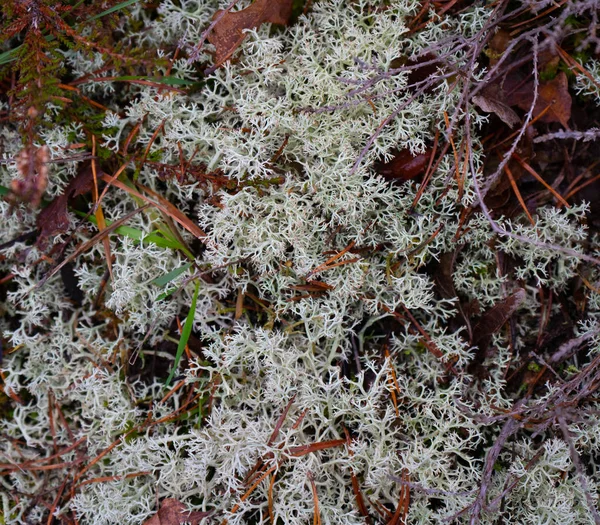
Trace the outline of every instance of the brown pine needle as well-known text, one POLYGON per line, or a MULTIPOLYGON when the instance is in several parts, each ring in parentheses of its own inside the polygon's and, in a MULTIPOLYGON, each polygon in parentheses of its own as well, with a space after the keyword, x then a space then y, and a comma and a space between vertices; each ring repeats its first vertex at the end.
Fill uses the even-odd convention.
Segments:
POLYGON ((510 169, 505 165, 504 169, 508 177, 513 190, 516 196, 528 219, 532 225, 536 225, 527 207, 517 186, 516 182, 510 169))
MULTIPOLYGON (((530 127, 545 115, 551 108, 553 104, 551 104, 546 107, 535 117, 529 122, 528 127, 530 127)), ((521 129, 518 129, 503 140, 494 146, 494 150, 495 149, 501 146, 507 142, 511 140, 520 133, 521 129)))
POLYGON ((408 475, 405 469, 403 472, 402 479, 405 483, 401 485, 399 500, 398 505, 394 514, 388 523, 388 525, 406 525, 407 521, 408 510, 410 502, 410 489, 408 483, 408 475))
MULTIPOLYGON (((240 503, 238 503, 231 509, 230 514, 235 514, 240 507, 240 504, 248 498, 265 478, 277 469, 276 465, 263 474, 246 492, 240 499, 240 503)), ((221 525, 225 525, 229 522, 227 518, 221 522, 221 525)))
POLYGON ((170 397, 184 386, 186 382, 186 379, 182 379, 163 397, 160 401, 161 404, 166 402, 170 397))
POLYGON ((390 354, 386 346, 384 352, 385 356, 389 363, 390 372, 389 374, 388 381, 390 384, 390 392, 392 400, 395 410, 396 416, 399 417, 399 412, 396 394, 400 392, 399 386, 397 382, 397 378, 392 362, 390 354))
MULTIPOLYGON (((173 205, 164 199, 162 199, 163 203, 158 203, 152 200, 118 180, 114 179, 103 173, 102 177, 107 183, 109 182, 120 189, 142 200, 155 207, 172 218, 196 237, 202 240, 206 239, 206 234, 194 223, 173 205)), ((143 190, 153 194, 153 196, 158 197, 154 192, 143 186, 139 185, 143 190)))
MULTIPOLYGON (((186 354, 186 355, 189 362, 192 358, 191 352, 188 344, 186 343, 184 350, 186 354)), ((178 318, 177 316, 176 321, 180 335, 182 332, 182 326, 179 317, 178 318)))
POLYGON ((140 164, 140 170, 144 163, 145 163, 150 151, 150 149, 152 145, 156 139, 158 135, 165 125, 166 119, 164 119, 154 132, 144 152, 144 154, 142 160, 140 164))
POLYGON ((346 439, 335 439, 326 441, 318 442, 306 445, 291 447, 287 451, 290 456, 296 457, 300 457, 309 454, 309 453, 336 447, 340 446, 346 443, 346 439))
POLYGON ((538 174, 533 168, 516 153, 513 153, 512 157, 529 173, 548 189, 557 200, 565 207, 570 208, 570 206, 563 197, 538 174))
POLYGON ((459 163, 459 157, 454 140, 450 126, 448 115, 446 111, 444 111, 444 118, 447 130, 448 130, 449 134, 448 138, 452 148, 455 161, 455 167, 456 179, 458 187, 458 200, 461 201, 463 192, 463 187, 459 163))
POLYGON ((40 288, 63 267, 70 262, 86 251, 127 221, 136 214, 148 208, 150 204, 147 204, 142 207, 136 209, 115 221, 109 226, 97 234, 90 240, 79 245, 77 249, 51 270, 32 288, 32 291, 40 288))
MULTIPOLYGON (((102 207, 99 201, 98 182, 98 178, 96 164, 96 138, 94 134, 92 134, 92 155, 91 166, 94 184, 93 187, 93 196, 95 204, 95 213, 98 229, 100 232, 107 228, 102 207)), ((102 242, 106 258, 107 266, 111 281, 113 280, 112 261, 112 256, 109 237, 102 238, 102 242)))
POLYGON ((276 473, 273 473, 270 480, 267 497, 268 499, 268 505, 269 519, 271 524, 274 525, 275 522, 273 508, 273 491, 274 485, 276 478, 276 473))
MULTIPOLYGON (((359 510, 361 514, 365 519, 367 525, 371 525, 371 520, 367 509, 364 500, 362 493, 360 489, 358 478, 356 476, 353 469, 350 469, 351 477, 352 487, 356 502, 359 510)), ((352 458, 354 454, 351 446, 351 442, 350 433, 344 425, 343 429, 346 437, 346 445, 349 454, 352 458)))
MULTIPOLYGON (((401 306, 412 325, 415 327, 422 337, 422 342, 433 355, 441 361, 445 358, 442 352, 416 319, 404 304, 401 304, 401 306)), ((402 322, 406 321, 398 312, 392 311, 384 305, 382 305, 383 309, 391 314, 402 322)), ((448 362, 445 365, 446 369, 456 375, 458 374, 456 370, 452 364, 448 362)))
POLYGON ((99 477, 86 480, 76 486, 75 489, 79 489, 80 487, 94 483, 100 483, 116 481, 138 477, 153 474, 149 471, 142 471, 138 472, 125 475, 118 475, 99 477))
POLYGON ((307 278, 323 270, 327 269, 332 268, 331 263, 332 263, 341 257, 355 246, 355 241, 353 241, 341 251, 331 257, 326 261, 310 272, 307 276, 307 278))
POLYGON ((595 293, 600 294, 600 289, 597 287, 593 285, 584 277, 579 272, 578 275, 581 279, 584 284, 587 288, 595 293))
POLYGON ((434 165, 435 158, 439 142, 439 128, 435 134, 434 141, 428 165, 425 174, 409 210, 414 210, 423 194, 431 179, 433 174, 437 169, 450 144, 446 144, 434 165))
POLYGON ((243 294, 241 287, 238 291, 236 302, 235 313, 234 320, 238 320, 242 317, 243 313, 244 303, 244 292, 243 294))
POLYGON ((313 525, 321 525, 321 521, 319 507, 318 496, 313 474, 308 470, 307 475, 310 482, 311 488, 313 495, 314 514, 313 525))
POLYGON ((600 174, 599 174, 594 177, 588 180, 584 183, 576 187, 569 192, 565 197, 565 199, 568 199, 580 191, 587 186, 600 179, 600 174))
POLYGON ((294 401, 296 397, 295 393, 287 404, 283 412, 280 416, 277 421, 274 429, 267 443, 269 447, 272 446, 277 438, 280 430, 294 401))
MULTIPOLYGON (((581 74, 582 74, 591 82, 598 88, 600 89, 600 85, 588 71, 578 62, 574 59, 560 47, 556 46, 557 51, 563 60, 572 70, 575 69, 581 74)), ((577 72, 573 72, 578 76, 579 76, 577 72)))
POLYGON ((134 137, 136 136, 140 129, 142 124, 142 119, 135 125, 126 138, 123 144, 121 151, 123 155, 126 155, 130 144, 134 137))

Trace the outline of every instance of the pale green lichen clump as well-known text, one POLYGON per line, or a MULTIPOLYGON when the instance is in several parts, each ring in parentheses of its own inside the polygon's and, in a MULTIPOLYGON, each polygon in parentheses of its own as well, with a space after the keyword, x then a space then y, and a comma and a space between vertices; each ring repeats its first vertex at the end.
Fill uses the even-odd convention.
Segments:
MULTIPOLYGON (((183 425, 168 420, 128 435, 78 479, 112 478, 78 486, 68 508, 55 508, 56 516, 73 509, 82 525, 140 524, 156 511, 156 499, 177 498, 193 510, 213 510, 206 523, 269 523, 269 499, 275 523, 310 524, 315 512, 309 475, 313 475, 323 524, 363 524, 350 477, 356 476, 363 496, 394 513, 404 478, 412 484, 408 523, 444 523, 474 502, 484 477, 485 453, 505 424, 492 419, 514 403, 503 395, 504 369, 526 333, 537 329, 538 283, 559 291, 575 275, 579 259, 510 238, 498 239, 483 216, 472 218, 454 268, 455 290, 488 309, 513 291, 497 267, 496 250, 515 255, 517 276, 530 284, 520 310, 514 349, 503 331, 494 336, 495 353, 485 357, 489 374, 478 387, 466 368, 474 354, 465 333, 451 333, 446 325, 456 312, 456 303, 434 297, 434 283, 424 267, 456 247, 461 208, 476 201, 469 177, 459 191, 449 151, 413 210, 418 184, 392 185, 372 170, 373 161, 391 158, 393 148, 422 153, 438 131, 445 133, 444 112, 452 116, 461 96, 449 77, 412 101, 406 73, 385 76, 397 56, 412 57, 436 42, 474 38, 491 15, 492 7, 475 7, 457 18, 434 18, 425 30, 409 35, 404 21, 420 7, 413 0, 371 1, 319 1, 294 25, 274 31, 268 24, 249 32, 236 60, 218 69, 195 94, 185 95, 141 85, 135 101, 105 117, 105 145, 116 151, 131 127, 142 121, 136 140, 171 165, 191 157, 243 185, 236 193, 169 181, 161 186, 158 170, 146 163, 138 177, 192 217, 209 236, 194 260, 200 269, 217 269, 200 282, 193 332, 204 344, 203 355, 193 358, 183 377, 197 389, 201 406, 211 397, 211 415, 196 414, 183 425), (408 308, 442 356, 433 356, 417 331, 397 330, 386 340, 373 326, 396 322, 390 312, 402 313, 408 308), (334 262, 342 264, 314 273, 331 288, 298 301, 295 286, 352 242, 354 247, 334 262), (235 313, 226 299, 248 291, 266 304, 267 322, 235 313), (271 490, 269 476, 242 502, 246 477, 261 457, 277 476, 271 490), (345 428, 352 437, 347 443, 302 455, 297 447, 346 438, 345 428), (347 91, 381 75, 368 91, 369 100, 348 98, 347 91), (344 376, 342 362, 352 360, 359 347, 360 372, 344 376), (381 122, 405 101, 407 106, 378 133, 381 122), (391 400, 393 367, 397 379, 398 415, 391 400), (273 444, 269 439, 289 403, 289 411, 273 444), (377 131, 375 140, 358 164, 363 148, 377 131)), ((132 427, 168 416, 187 400, 179 391, 163 402, 164 382, 131 381, 127 371, 132 354, 148 360, 177 314, 183 321, 191 302, 193 269, 184 271, 168 285, 182 290, 165 298, 154 280, 186 264, 186 258, 177 251, 115 235, 110 240, 115 257, 101 320, 93 304, 105 270, 102 243, 75 260, 74 270, 85 296, 81 306, 72 306, 58 278, 31 292, 44 273, 31 264, 41 253, 19 242, 7 254, 29 249, 26 260, 2 268, 16 275, 2 308, 21 319, 19 327, 0 321, 5 340, 18 350, 4 357, 5 388, 24 397, 11 416, 0 421, 0 463, 24 463, 86 439, 85 459, 76 448, 60 457, 67 466, 46 471, 15 470, 0 479, 0 510, 6 523, 33 523, 48 511, 31 497, 41 489, 57 491, 73 467, 78 471, 132 427), (69 429, 59 422, 58 411, 49 407, 60 406, 69 429)), ((486 498, 492 502, 516 479, 518 487, 504 495, 504 523, 591 523, 592 518, 566 442, 524 433, 499 454, 486 498), (526 465, 538 452, 541 456, 532 468, 526 465)), ((195 45, 220 3, 207 0, 165 0, 140 37, 154 44, 195 45)), ((534 225, 501 221, 502 226, 522 236, 579 250, 585 205, 565 211, 542 207, 534 225)), ((34 226, 34 217, 23 208, 11 213, 3 201, 1 243, 34 226)), ((578 453, 592 457, 598 454, 597 424, 570 428, 578 453)), ((115 220, 136 207, 132 198, 114 189, 102 203, 107 219, 115 220)), ((76 137, 78 129, 56 128, 43 137, 55 157, 76 137)), ((72 164, 51 166, 49 195, 58 194, 75 171, 72 164)), ((127 225, 150 235, 160 214, 136 214, 127 225)), ((103 61, 75 53, 65 57, 83 73, 98 68, 103 61)), ((19 136, 5 128, 0 138, 7 158, 20 150, 19 136)), ((196 73, 189 63, 179 60, 170 74, 189 79, 196 73)), ((0 169, 0 183, 8 187, 17 169, 9 162, 0 169)), ((586 472, 588 490, 596 497, 599 480, 596 470, 586 472)), ((111 96, 112 83, 97 83, 87 89, 111 96)), ((465 48, 451 58, 459 68, 468 64, 465 48)), ((581 328, 581 335, 598 330, 598 316, 581 328)), ((496 523, 496 512, 482 512, 481 523, 496 523)), ((474 133, 485 118, 473 111, 474 133)), ((480 148, 473 149, 475 167, 481 165, 480 148)), ((593 88, 583 81, 577 89, 587 92, 593 88)), ((468 510, 455 519, 469 522, 468 510)))

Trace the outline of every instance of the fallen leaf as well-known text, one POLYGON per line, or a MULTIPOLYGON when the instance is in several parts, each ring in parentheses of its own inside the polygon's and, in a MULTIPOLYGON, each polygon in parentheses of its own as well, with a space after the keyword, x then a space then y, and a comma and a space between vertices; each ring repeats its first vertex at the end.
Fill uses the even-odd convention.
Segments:
MULTIPOLYGON (((558 122, 562 124, 565 128, 569 129, 568 122, 571 116, 571 112, 572 98, 568 91, 568 81, 565 73, 561 71, 552 80, 540 83, 537 100, 533 112, 533 117, 536 117, 550 105, 550 109, 539 119, 540 122, 549 123, 558 122)), ((526 111, 529 110, 533 101, 533 92, 534 86, 533 81, 529 81, 511 93, 507 94, 503 102, 511 106, 516 106, 526 111)))
POLYGON ((568 122, 571 116, 571 112, 572 98, 568 91, 568 81, 565 73, 562 71, 550 81, 542 83, 539 88, 538 99, 534 111, 534 115, 538 114, 549 105, 551 105, 550 109, 541 119, 542 122, 558 122, 568 129, 568 122))
POLYGON ((212 512, 188 511, 185 505, 179 501, 173 498, 166 498, 161 503, 160 508, 156 514, 146 521, 143 525, 180 525, 185 523, 189 523, 193 525, 198 525, 202 519, 210 515, 212 512))
POLYGON ((93 184, 93 175, 90 163, 86 165, 79 170, 77 175, 70 181, 62 195, 58 196, 45 208, 39 212, 36 222, 39 230, 38 245, 44 245, 49 237, 63 232, 67 230, 69 224, 69 220, 67 210, 69 200, 77 196, 91 191, 93 184))
POLYGON ((393 158, 386 162, 379 162, 375 164, 375 170, 386 179, 396 179, 402 181, 411 180, 423 174, 429 162, 431 155, 431 149, 428 149, 423 153, 413 156, 409 149, 403 149, 395 154, 393 158))
POLYGON ((524 289, 519 289, 511 295, 500 301, 484 313, 473 329, 473 345, 488 339, 504 325, 514 313, 526 297, 526 293, 524 289))
POLYGON ((499 60, 502 56, 508 47, 511 42, 511 38, 510 33, 506 30, 500 28, 495 34, 490 41, 486 50, 486 54, 490 61, 490 67, 494 66, 499 60))
POLYGON ((479 108, 486 112, 495 114, 506 124, 511 128, 521 121, 518 116, 510 107, 499 100, 491 97, 483 95, 484 96, 474 96, 472 100, 479 108))
MULTIPOLYGON (((216 47, 215 66, 216 68, 229 59, 245 38, 244 30, 258 27, 263 23, 286 25, 291 15, 293 0, 255 0, 250 6, 242 10, 234 12, 228 12, 216 23, 207 40, 216 47)), ((218 10, 213 17, 214 22, 224 11, 218 10)))

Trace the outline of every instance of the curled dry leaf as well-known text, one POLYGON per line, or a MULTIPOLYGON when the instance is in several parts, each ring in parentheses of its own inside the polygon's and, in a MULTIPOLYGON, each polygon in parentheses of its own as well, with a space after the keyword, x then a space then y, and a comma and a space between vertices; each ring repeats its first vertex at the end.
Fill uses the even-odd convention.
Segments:
MULTIPOLYGON (((228 12, 217 22, 208 38, 209 42, 216 47, 215 66, 219 66, 229 59, 245 38, 244 30, 258 27, 263 23, 270 23, 286 25, 291 15, 293 0, 255 0, 250 6, 245 9, 235 12, 228 12)), ((214 21, 221 15, 222 10, 218 10, 213 17, 214 21)))
POLYGON ((473 343, 476 344, 488 339, 502 327, 510 318, 525 299, 526 293, 524 289, 520 288, 515 292, 496 304, 491 308, 485 312, 481 318, 473 328, 473 343))
POLYGON ((379 162, 375 164, 375 170, 386 179, 404 181, 411 180, 423 174, 429 162, 431 155, 431 149, 428 148, 425 152, 413 156, 409 149, 404 149, 396 153, 390 161, 386 162, 379 162))
MULTIPOLYGON (((539 115, 549 106, 549 110, 539 119, 540 122, 549 123, 558 122, 568 129, 568 122, 571 116, 571 111, 572 99, 568 89, 568 81, 565 73, 560 71, 552 80, 540 83, 538 92, 538 96, 533 113, 534 118, 539 115)), ((526 111, 529 110, 533 101, 534 89, 533 81, 529 81, 517 89, 508 94, 503 102, 511 106, 516 106, 526 111)))
POLYGON ((143 525, 181 525, 187 523, 194 525, 198 525, 202 519, 210 515, 210 512, 188 511, 185 505, 179 501, 173 498, 167 498, 162 501, 160 508, 156 514, 145 522, 143 525))
POLYGON ((503 55, 510 44, 511 40, 510 32, 504 29, 500 29, 495 34, 490 41, 485 52, 490 61, 490 67, 495 65, 503 55))
POLYGON ((50 160, 50 151, 47 145, 38 148, 34 147, 27 147, 22 150, 16 158, 16 166, 21 178, 15 179, 11 181, 11 190, 14 198, 19 201, 29 203, 32 207, 37 208, 40 204, 42 196, 47 186, 48 178, 48 163, 50 160))
POLYGON ((43 245, 50 236, 54 236, 67 230, 69 223, 67 207, 70 199, 88 192, 93 188, 93 173, 89 163, 80 168, 76 176, 70 181, 62 195, 56 197, 47 207, 40 211, 37 218, 36 223, 39 229, 38 245, 43 245))
POLYGON ((550 109, 547 114, 542 117, 541 122, 558 122, 568 129, 568 122, 571 116, 571 112, 572 98, 568 91, 568 81, 565 73, 561 71, 556 77, 550 81, 541 84, 539 90, 539 100, 534 111, 538 114, 546 107, 550 105, 550 109))
POLYGON ((486 112, 495 114, 506 124, 511 128, 521 121, 515 111, 499 100, 485 94, 482 96, 474 96, 472 100, 480 109, 486 112))

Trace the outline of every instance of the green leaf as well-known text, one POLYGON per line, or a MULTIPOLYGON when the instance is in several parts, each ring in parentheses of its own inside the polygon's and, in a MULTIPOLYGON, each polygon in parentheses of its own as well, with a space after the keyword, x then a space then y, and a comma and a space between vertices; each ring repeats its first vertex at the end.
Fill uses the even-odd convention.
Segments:
POLYGON ((8 188, 4 186, 0 185, 0 196, 4 196, 6 195, 10 192, 9 188, 8 188))
POLYGON ((177 77, 169 76, 164 76, 162 77, 147 77, 147 79, 158 83, 162 83, 168 85, 175 85, 186 86, 198 84, 200 82, 183 79, 177 77))
MULTIPOLYGON (((0 66, 10 63, 17 60, 19 54, 23 48, 23 44, 7 51, 0 53, 0 66)), ((44 37, 47 42, 53 41, 55 37, 52 35, 45 35, 44 37)))
MULTIPOLYGON (((127 237, 139 242, 143 241, 151 243, 161 248, 166 248, 174 250, 181 250, 187 255, 187 250, 181 243, 175 240, 164 237, 158 233, 154 233, 146 234, 142 231, 133 227, 123 225, 115 229, 114 233, 127 237)), ((86 218, 97 227, 97 219, 91 215, 86 218)), ((86 217, 86 214, 77 210, 73 210, 76 214, 82 217, 86 217)), ((107 227, 111 225, 113 221, 106 220, 107 227)))
POLYGON ((173 378, 186 345, 190 337, 194 319, 200 284, 198 280, 195 285, 195 289, 191 306, 182 331, 177 350, 174 363, 170 373, 166 381, 166 386, 168 387, 173 378))
POLYGON ((158 286, 163 287, 190 268, 192 265, 192 263, 186 263, 186 264, 176 269, 175 269, 168 273, 158 277, 150 282, 158 286))
POLYGON ((22 46, 17 47, 9 50, 2 53, 0 53, 0 66, 7 64, 15 60, 16 60, 19 50, 22 46))
POLYGON ((157 302, 162 300, 168 297, 179 290, 182 287, 175 287, 177 288, 172 288, 163 293, 159 295, 156 299, 157 302))

